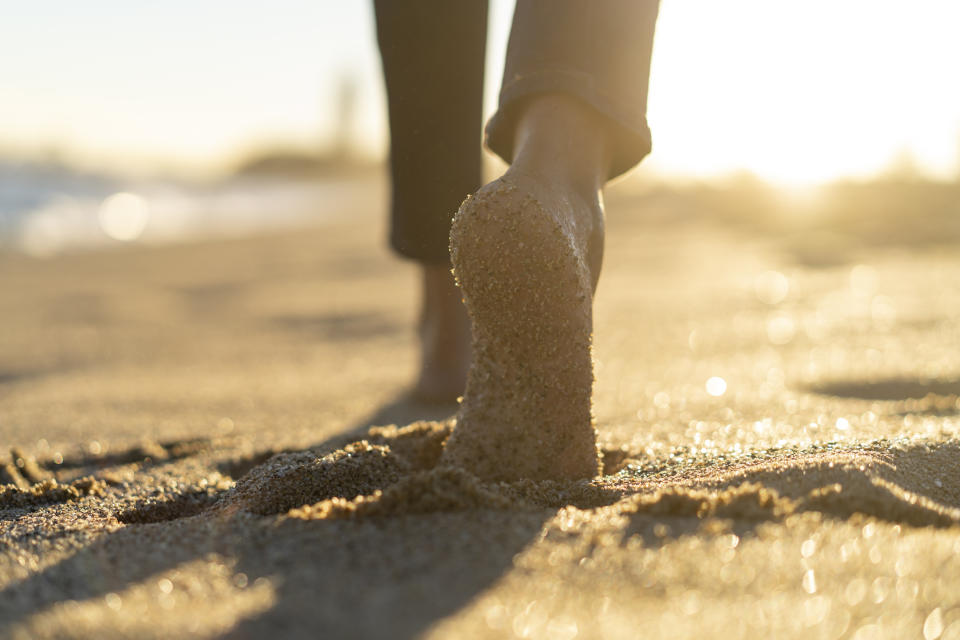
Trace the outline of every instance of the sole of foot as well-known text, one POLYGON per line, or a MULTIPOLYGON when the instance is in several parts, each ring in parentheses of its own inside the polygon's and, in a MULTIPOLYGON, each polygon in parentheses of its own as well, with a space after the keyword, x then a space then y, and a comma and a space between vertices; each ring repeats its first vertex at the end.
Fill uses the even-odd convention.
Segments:
POLYGON ((462 204, 451 228, 451 259, 472 322, 473 352, 465 394, 459 410, 456 426, 443 455, 443 462, 460 466, 486 480, 569 480, 595 477, 601 470, 591 409, 593 375, 591 353, 592 315, 592 282, 582 217, 572 214, 570 200, 559 196, 530 176, 508 174, 489 184, 462 204))

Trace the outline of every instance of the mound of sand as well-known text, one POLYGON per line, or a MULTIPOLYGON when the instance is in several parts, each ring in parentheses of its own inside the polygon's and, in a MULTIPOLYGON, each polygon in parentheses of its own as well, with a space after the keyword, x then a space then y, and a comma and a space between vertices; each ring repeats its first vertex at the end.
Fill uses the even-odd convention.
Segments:
MULTIPOLYGON (((950 526, 960 524, 960 509, 930 498, 912 489, 929 477, 929 469, 901 456, 903 449, 883 440, 845 450, 782 457, 773 452, 754 453, 761 460, 702 471, 688 470, 654 481, 631 466, 631 453, 617 450, 607 456, 612 474, 591 480, 558 481, 554 480, 484 481, 463 469, 442 461, 442 447, 452 432, 452 422, 421 422, 403 427, 392 426, 371 428, 367 437, 325 454, 309 452, 277 454, 245 475, 233 489, 224 494, 213 510, 246 511, 261 515, 283 514, 300 519, 328 519, 391 516, 477 509, 524 511, 575 506, 581 510, 613 505, 618 513, 659 517, 756 521, 781 521, 795 514, 810 511, 845 520, 857 514, 919 526, 950 526)), ((960 460, 938 474, 939 487, 952 497, 954 505, 960 497, 960 460)), ((911 442, 910 451, 930 444, 911 442)), ((932 448, 957 446, 953 441, 932 448)))

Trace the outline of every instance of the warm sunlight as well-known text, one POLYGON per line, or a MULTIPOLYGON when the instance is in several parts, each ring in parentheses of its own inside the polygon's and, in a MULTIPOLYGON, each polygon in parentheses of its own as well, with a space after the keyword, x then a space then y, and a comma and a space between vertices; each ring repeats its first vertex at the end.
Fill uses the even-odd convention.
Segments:
MULTIPOLYGON (((357 97, 349 133, 353 145, 379 155, 386 146, 383 95, 369 3, 283 1, 269 7, 252 2, 212 3, 201 11, 182 1, 145 9, 109 0, 82 7, 58 7, 59 20, 50 21, 51 2, 24 4, 6 16, 0 47, 0 149, 35 155, 49 152, 94 166, 215 170, 263 142, 328 146, 338 137, 337 98, 346 73, 355 77, 357 97)), ((796 184, 874 174, 900 161, 937 176, 955 175, 960 135, 960 83, 953 81, 960 43, 954 32, 960 21, 960 4, 941 0, 922 0, 909 4, 856 0, 771 3, 760 0, 663 0, 657 29, 648 114, 654 136, 654 151, 645 166, 668 175, 707 176, 746 170, 776 182, 796 184)), ((488 48, 487 112, 494 106, 512 7, 510 0, 493 0, 490 17, 492 35, 488 48)))
POLYGON ((162 0, 31 0, 7 5, 0 19, 0 639, 149 638, 683 640, 960 640, 960 81, 960 0, 162 0))
POLYGON ((960 84, 954 80, 956 61, 960 60, 960 39, 956 38, 960 4, 941 0, 924 0, 908 5, 887 1, 848 0, 781 3, 747 0, 718 3, 705 0, 665 0, 658 23, 651 85, 649 119, 654 132, 655 149, 650 162, 665 171, 679 173, 714 173, 743 168, 779 182, 800 183, 885 170, 894 159, 912 155, 920 169, 947 176, 958 170, 957 155, 960 151, 960 84))

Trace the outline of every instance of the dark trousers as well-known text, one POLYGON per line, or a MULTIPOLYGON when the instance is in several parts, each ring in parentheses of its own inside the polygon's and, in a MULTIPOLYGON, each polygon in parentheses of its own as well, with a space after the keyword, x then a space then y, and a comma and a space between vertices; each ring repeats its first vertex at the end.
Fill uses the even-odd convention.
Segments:
MULTIPOLYGON (((451 218, 464 198, 482 185, 480 134, 487 19, 487 0, 375 0, 378 39, 386 84, 391 139, 390 158, 392 184, 391 245, 401 255, 429 264, 448 264, 448 237, 451 218)), ((513 157, 514 127, 526 101, 543 93, 561 93, 582 101, 604 117, 613 151, 611 178, 632 168, 651 150, 650 132, 646 122, 647 89, 658 0, 517 0, 497 111, 485 128, 485 145, 509 163, 513 157)))

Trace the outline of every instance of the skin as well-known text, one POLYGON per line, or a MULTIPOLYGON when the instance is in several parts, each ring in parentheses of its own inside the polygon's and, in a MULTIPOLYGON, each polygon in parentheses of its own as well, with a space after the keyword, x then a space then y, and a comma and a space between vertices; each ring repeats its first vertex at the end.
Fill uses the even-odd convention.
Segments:
MULTIPOLYGON (((608 155, 604 125, 593 112, 572 99, 557 95, 544 95, 531 102, 520 117, 516 133, 514 162, 504 175, 483 187, 460 207, 451 229, 451 258, 472 325, 472 355, 456 427, 444 454, 444 462, 465 468, 487 480, 592 478, 600 469, 591 412, 592 372, 592 297, 598 282, 603 249, 603 213, 601 189, 608 172, 608 155)), ((463 371, 447 361, 448 372, 463 371)))
MULTIPOLYGON (((575 100, 565 96, 548 94, 532 100, 519 119, 515 139, 516 158, 507 173, 495 183, 507 179, 537 190, 550 189, 566 194, 570 202, 577 203, 562 214, 575 219, 584 232, 582 237, 591 272, 592 288, 596 288, 601 268, 603 249, 603 210, 601 189, 608 173, 609 161, 602 124, 595 114, 575 100)), ((470 323, 459 289, 447 265, 425 265, 421 267, 420 365, 413 393, 416 399, 431 402, 453 402, 464 393, 470 362, 470 323)))
POLYGON ((502 178, 522 185, 533 193, 547 190, 559 196, 558 200, 566 202, 554 207, 554 214, 571 222, 577 229, 576 241, 586 257, 591 276, 592 290, 596 290, 602 264, 604 232, 602 189, 609 173, 610 157, 604 125, 599 116, 576 100, 562 95, 549 94, 532 101, 519 121, 515 138, 516 155, 511 166, 502 178))
POLYGON ((419 329, 421 348, 421 361, 413 394, 416 399, 426 402, 444 403, 453 402, 463 394, 470 362, 470 327, 468 315, 461 299, 461 294, 448 265, 424 265, 421 270, 421 307, 419 329))

